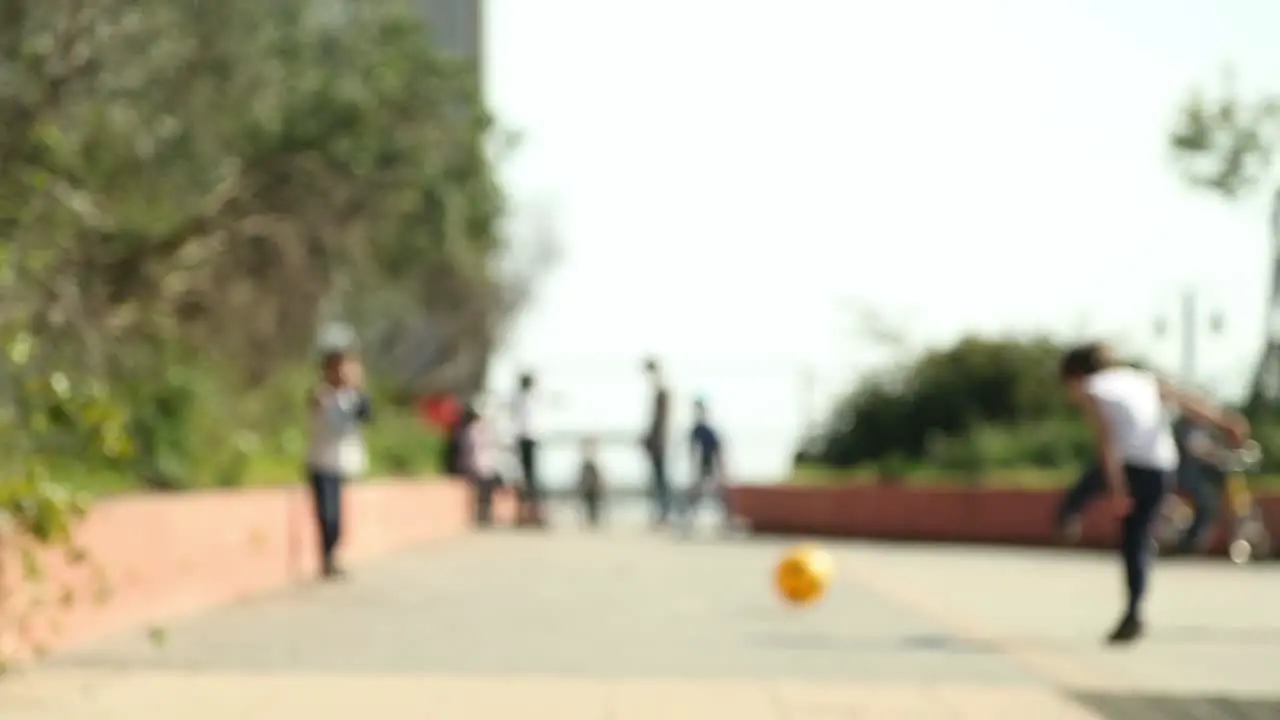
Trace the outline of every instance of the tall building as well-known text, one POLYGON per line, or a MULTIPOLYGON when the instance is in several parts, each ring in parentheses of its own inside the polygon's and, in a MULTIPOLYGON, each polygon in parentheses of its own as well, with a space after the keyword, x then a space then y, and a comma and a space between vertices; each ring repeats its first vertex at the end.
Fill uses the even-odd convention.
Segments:
POLYGON ((478 69, 483 58, 483 8, 484 0, 418 0, 422 5, 429 23, 442 49, 461 58, 469 59, 475 62, 478 69))

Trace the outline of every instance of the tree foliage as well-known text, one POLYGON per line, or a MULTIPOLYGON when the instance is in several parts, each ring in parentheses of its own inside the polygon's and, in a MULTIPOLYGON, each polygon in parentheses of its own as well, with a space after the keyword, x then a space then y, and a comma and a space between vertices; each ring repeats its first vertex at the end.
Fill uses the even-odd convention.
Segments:
POLYGON ((869 464, 895 469, 919 463, 964 472, 1019 466, 1060 467, 1083 459, 1088 453, 1087 437, 1067 407, 1065 396, 1058 390, 1056 376, 1061 347, 1046 338, 991 340, 971 337, 946 348, 927 351, 908 365, 861 383, 838 404, 817 444, 815 461, 840 468, 869 464))
POLYGON ((1177 123, 1170 137, 1170 144, 1184 178, 1193 185, 1229 197, 1235 197, 1250 190, 1266 179, 1271 171, 1280 138, 1280 98, 1269 96, 1249 100, 1236 95, 1229 82, 1223 91, 1215 95, 1199 89, 1192 92, 1180 109, 1177 123))
MULTIPOLYGON (((1229 81, 1219 93, 1211 94, 1199 89, 1191 93, 1180 110, 1178 122, 1170 138, 1170 144, 1184 179, 1193 186, 1232 200, 1274 180, 1274 164, 1280 144, 1280 96, 1268 94, 1251 99, 1240 96, 1229 81)), ((1272 420, 1280 416, 1280 409, 1267 399, 1267 357, 1263 348, 1257 363, 1247 409, 1257 420, 1265 416, 1272 420)), ((1269 186, 1262 189, 1269 193, 1275 191, 1269 186)))
POLYGON ((163 474, 168 455, 228 453, 230 473, 256 438, 227 430, 265 431, 298 408, 297 368, 308 362, 319 325, 334 318, 351 322, 376 351, 370 361, 416 354, 395 379, 401 392, 435 386, 464 390, 477 383, 504 322, 527 291, 531 270, 504 268, 503 202, 493 162, 504 144, 483 104, 472 67, 433 51, 429 30, 409 3, 218 0, 172 3, 155 0, 0 0, 0 344, 11 356, 0 376, 0 513, 8 517, 9 533, 59 543, 80 503, 59 489, 54 476, 68 457, 163 474), (219 398, 222 416, 204 420, 205 439, 192 415, 204 398, 219 398))

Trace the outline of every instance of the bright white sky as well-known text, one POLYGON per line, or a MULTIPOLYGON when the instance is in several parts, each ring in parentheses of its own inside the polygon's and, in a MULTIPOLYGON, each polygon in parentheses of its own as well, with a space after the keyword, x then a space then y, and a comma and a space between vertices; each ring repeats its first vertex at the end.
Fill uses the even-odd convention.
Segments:
POLYGON ((1280 6, 1272 0, 901 0, 883 4, 837 0, 488 0, 487 79, 489 99, 504 124, 524 134, 523 144, 506 171, 517 206, 552 215, 564 257, 510 342, 495 386, 503 387, 514 366, 532 366, 566 399, 558 426, 636 427, 642 412, 638 359, 651 352, 663 357, 683 398, 706 392, 737 445, 742 472, 770 473, 784 460, 803 413, 802 367, 815 366, 819 395, 836 389, 838 377, 884 360, 859 340, 850 307, 871 307, 917 343, 941 343, 971 331, 1097 333, 1173 367, 1179 357, 1176 339, 1154 337, 1153 318, 1175 314, 1181 288, 1198 288, 1206 307, 1227 314, 1226 334, 1203 344, 1198 381, 1235 391, 1250 371, 1262 333, 1271 251, 1262 199, 1231 207, 1183 188, 1172 170, 1165 142, 1179 102, 1193 83, 1213 83, 1230 62, 1245 83, 1280 82, 1280 6))

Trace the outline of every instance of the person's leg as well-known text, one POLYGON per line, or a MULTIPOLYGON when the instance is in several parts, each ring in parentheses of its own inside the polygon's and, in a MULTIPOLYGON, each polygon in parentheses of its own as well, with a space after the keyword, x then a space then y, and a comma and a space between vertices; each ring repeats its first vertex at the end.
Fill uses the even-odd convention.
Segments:
POLYGON ((529 500, 531 521, 539 526, 545 524, 547 519, 544 510, 544 496, 538 462, 540 449, 536 441, 529 440, 527 444, 527 470, 526 481, 529 500))
POLYGON ((493 514, 492 510, 494 489, 490 478, 482 475, 474 475, 470 477, 475 497, 475 524, 480 527, 487 527, 491 525, 493 514))
POLYGON ((329 514, 324 491, 323 492, 322 472, 315 469, 308 469, 307 474, 308 485, 311 492, 313 504, 313 518, 319 543, 318 547, 322 573, 328 565, 330 541, 330 528, 326 520, 329 514))
POLYGON ((698 473, 681 499, 679 509, 680 521, 686 530, 691 531, 696 523, 697 511, 702 502, 706 487, 706 478, 704 474, 698 473))
POLYGON ((1109 638, 1113 642, 1124 642, 1135 639, 1142 633, 1142 605, 1148 586, 1152 557, 1151 533, 1166 491, 1167 483, 1165 475, 1157 471, 1141 468, 1125 468, 1133 504, 1131 512, 1122 522, 1121 550, 1124 562, 1127 590, 1127 603, 1121 622, 1109 638))
POLYGON ((536 481, 535 471, 534 444, 530 438, 520 438, 517 443, 518 458, 524 483, 517 496, 517 521, 522 524, 532 521, 535 511, 535 503, 533 487, 536 481))
POLYGON ((1194 470, 1182 477, 1181 490, 1189 496, 1193 505, 1193 519, 1176 547, 1179 552, 1194 552, 1202 547, 1213 524, 1217 517, 1220 505, 1220 490, 1194 470))
POLYGON ((652 486, 651 490, 655 507, 655 522, 659 525, 664 525, 668 522, 671 509, 670 489, 666 475, 665 452, 661 449, 653 449, 650 454, 652 466, 652 486))
POLYGON ((1089 504, 1105 491, 1105 480, 1099 466, 1093 465, 1086 469, 1064 495, 1055 516, 1055 523, 1061 533, 1071 539, 1079 534, 1079 519, 1089 504))
POLYGON ((588 526, 594 529, 599 527, 601 518, 601 499, 599 493, 595 491, 588 491, 584 499, 585 501, 588 526))
POLYGON ((722 481, 716 481, 712 489, 721 512, 721 516, 722 528, 726 531, 731 531, 735 529, 734 518, 729 502, 727 490, 722 481))
POLYGON ((322 572, 327 576, 337 574, 336 550, 340 540, 342 480, 341 476, 331 471, 313 468, 309 473, 309 482, 313 495, 318 534, 320 541, 322 572))

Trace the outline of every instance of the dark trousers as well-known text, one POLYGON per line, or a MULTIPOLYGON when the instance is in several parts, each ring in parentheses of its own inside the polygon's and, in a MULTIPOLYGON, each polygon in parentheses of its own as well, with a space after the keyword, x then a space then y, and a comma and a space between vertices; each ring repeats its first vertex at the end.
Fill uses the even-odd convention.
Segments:
POLYGON ((1055 520, 1061 525, 1081 515, 1092 501, 1104 494, 1106 490, 1106 481, 1099 466, 1095 465, 1087 468, 1070 488, 1066 491, 1060 504, 1055 520))
POLYGON ((668 521, 671 511, 671 492, 666 470, 665 448, 647 448, 651 467, 650 496, 654 505, 655 523, 664 524, 668 521))
MULTIPOLYGON (((1222 493, 1221 489, 1193 467, 1182 466, 1177 473, 1177 490, 1190 498, 1194 513, 1192 521, 1180 539, 1176 549, 1183 552, 1195 549, 1211 528, 1218 514, 1222 493)), ((1067 490, 1059 507, 1056 520, 1062 524, 1082 514, 1088 505, 1106 492, 1106 484, 1099 466, 1092 466, 1083 473, 1074 485, 1067 490)))
POLYGON ((340 473, 326 469, 308 468, 308 480, 313 495, 315 516, 321 544, 321 557, 323 569, 331 572, 335 567, 335 553, 340 541, 342 522, 342 490, 345 480, 340 473))
POLYGON ((501 487, 502 483, 500 478, 493 476, 478 476, 474 475, 469 478, 474 488, 475 508, 474 522, 481 527, 490 527, 493 522, 493 508, 496 491, 501 487))
POLYGON ((537 464, 538 446, 535 440, 528 438, 520 438, 517 443, 518 456, 524 481, 524 487, 519 496, 522 518, 537 514, 541 508, 542 492, 537 464))
POLYGON ((1189 498, 1193 506, 1193 519, 1178 544, 1178 551, 1191 551, 1197 548, 1210 530, 1218 514, 1222 491, 1195 465, 1187 463, 1178 469, 1177 477, 1178 490, 1189 498))
MULTIPOLYGON (((1126 613, 1137 617, 1147 587, 1153 551, 1152 533, 1169 485, 1168 474, 1162 471, 1126 465, 1124 469, 1129 492, 1133 505, 1131 512, 1121 522, 1121 551, 1124 564, 1128 597, 1126 613)), ((1057 514, 1057 522, 1063 523, 1083 513, 1089 503, 1105 494, 1107 489, 1106 482, 1100 467, 1092 466, 1086 470, 1064 496, 1057 514)))
POLYGON ((1128 596, 1126 615, 1136 618, 1140 615, 1141 604, 1147 588, 1153 552, 1152 531, 1169 486, 1168 473, 1155 469, 1126 465, 1124 470, 1132 503, 1131 511, 1121 522, 1121 548, 1124 564, 1128 596))
POLYGON ((584 490, 581 494, 584 515, 587 525, 593 528, 599 527, 603 519, 603 493, 598 490, 584 490))

